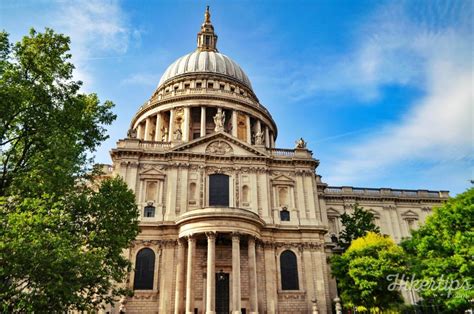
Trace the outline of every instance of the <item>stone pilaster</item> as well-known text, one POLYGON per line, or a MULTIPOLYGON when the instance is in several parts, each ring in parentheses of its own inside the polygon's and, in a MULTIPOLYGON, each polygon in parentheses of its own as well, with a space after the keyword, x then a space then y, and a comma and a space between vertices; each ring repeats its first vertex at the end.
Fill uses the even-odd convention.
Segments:
POLYGON ((166 241, 162 247, 162 260, 159 280, 160 280, 160 295, 159 293, 160 300, 159 305, 160 313, 168 313, 172 312, 172 290, 171 288, 174 280, 172 271, 167 271, 166 268, 169 265, 174 265, 175 263, 174 259, 175 255, 174 253, 175 247, 175 241, 166 241))
POLYGON ((258 313, 258 297, 257 280, 257 276, 256 267, 257 269, 256 261, 255 238, 251 237, 248 240, 248 261, 249 283, 250 308, 249 313, 254 314, 258 313))
POLYGON ((185 249, 183 241, 178 238, 177 266, 176 264, 176 277, 175 300, 175 304, 174 313, 179 314, 183 313, 184 309, 184 273, 185 253, 185 249))
POLYGON ((275 249, 273 245, 269 243, 265 243, 264 248, 265 270, 265 285, 266 293, 267 313, 272 314, 277 313, 278 306, 277 285, 277 277, 276 260, 275 249))

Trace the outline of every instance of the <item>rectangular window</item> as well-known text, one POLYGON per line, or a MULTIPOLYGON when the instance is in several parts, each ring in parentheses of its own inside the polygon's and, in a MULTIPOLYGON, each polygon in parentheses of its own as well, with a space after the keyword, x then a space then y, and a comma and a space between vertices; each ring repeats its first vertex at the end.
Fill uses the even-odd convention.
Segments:
POLYGON ((214 174, 209 176, 209 206, 220 206, 229 207, 229 176, 222 174, 214 174))
POLYGON ((144 212, 144 217, 148 217, 148 218, 156 216, 155 215, 155 207, 152 205, 147 205, 146 207, 145 205, 144 212))
POLYGON ((280 211, 280 217, 281 221, 290 221, 290 212, 288 210, 284 209, 280 211))

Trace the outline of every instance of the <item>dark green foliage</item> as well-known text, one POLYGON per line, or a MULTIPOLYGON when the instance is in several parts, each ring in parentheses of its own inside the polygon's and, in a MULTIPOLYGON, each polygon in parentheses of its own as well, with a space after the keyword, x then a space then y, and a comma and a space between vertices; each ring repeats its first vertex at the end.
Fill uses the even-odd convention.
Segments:
POLYGON ((474 289, 472 288, 474 275, 474 187, 448 201, 439 208, 435 208, 434 212, 418 230, 412 232, 412 237, 401 244, 410 258, 410 275, 421 282, 429 282, 434 281, 438 285, 431 285, 419 290, 420 295, 425 299, 449 312, 456 313, 461 313, 472 306, 471 302, 474 298, 474 289), (440 283, 442 288, 438 288, 440 283))
POLYGON ((114 105, 110 102, 101 103, 95 94, 79 94, 81 83, 72 80, 73 65, 69 61, 69 38, 47 29, 44 33, 37 33, 33 30, 16 45, 9 44, 6 32, 0 32, 0 150, 0 196, 5 196, 11 193, 26 195, 37 195, 50 191, 61 192, 67 190, 87 169, 88 163, 87 154, 94 151, 98 144, 107 138, 103 126, 111 123, 116 118, 111 109, 114 105))
POLYGON ((371 212, 367 211, 356 203, 354 206, 354 211, 352 215, 345 213, 341 215, 341 222, 343 226, 343 230, 340 234, 338 243, 345 251, 351 244, 352 240, 365 236, 367 232, 372 232, 379 233, 380 231, 378 227, 374 223, 374 216, 371 212))
POLYGON ((104 127, 115 119, 110 101, 101 104, 96 94, 79 94, 81 83, 72 79, 73 66, 69 61, 69 38, 47 29, 43 34, 33 31, 20 42, 14 45, 10 44, 6 32, 0 32, 0 241, 0 312, 35 312, 39 313, 64 312, 74 309, 81 310, 91 310, 125 293, 116 283, 122 282, 130 266, 122 252, 138 234, 137 211, 134 194, 120 178, 107 179, 94 190, 89 187, 91 155, 99 144, 107 138, 104 127))

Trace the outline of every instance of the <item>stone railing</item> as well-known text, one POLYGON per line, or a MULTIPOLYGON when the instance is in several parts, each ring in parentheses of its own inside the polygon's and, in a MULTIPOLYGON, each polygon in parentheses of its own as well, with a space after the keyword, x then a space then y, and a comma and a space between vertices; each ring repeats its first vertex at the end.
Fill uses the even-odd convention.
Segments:
POLYGON ((449 198, 449 191, 439 191, 417 190, 392 189, 388 188, 369 188, 347 187, 334 187, 328 186, 324 191, 325 194, 330 195, 352 195, 390 197, 403 197, 408 198, 412 197, 417 198, 449 198))
POLYGON ((291 149, 286 149, 272 148, 270 149, 269 150, 271 155, 277 157, 294 157, 295 155, 295 150, 291 149))
POLYGON ((254 103, 248 95, 243 95, 234 91, 230 91, 221 89, 210 88, 206 88, 190 88, 173 90, 163 94, 158 94, 158 100, 163 100, 171 98, 177 96, 189 95, 200 94, 221 94, 228 95, 239 98, 244 101, 255 105, 254 103))
POLYGON ((169 142, 151 141, 147 141, 135 139, 126 139, 124 140, 119 140, 117 143, 117 148, 134 148, 138 149, 157 150, 166 150, 171 148, 173 143, 169 142))
POLYGON ((141 148, 148 149, 155 149, 160 150, 165 149, 169 149, 172 147, 171 142, 164 142, 158 141, 160 142, 154 141, 141 141, 140 146, 141 148))

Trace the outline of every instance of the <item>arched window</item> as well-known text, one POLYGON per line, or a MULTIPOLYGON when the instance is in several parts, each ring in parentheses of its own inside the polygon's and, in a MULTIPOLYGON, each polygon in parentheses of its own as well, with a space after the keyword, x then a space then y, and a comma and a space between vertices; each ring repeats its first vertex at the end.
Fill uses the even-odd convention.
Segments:
POLYGON ((134 286, 134 290, 153 290, 154 273, 155 259, 155 255, 153 251, 148 248, 144 248, 137 253, 136 260, 135 269, 134 286))
POLYGON ((222 206, 229 207, 229 176, 222 174, 214 174, 209 176, 209 206, 222 206))
POLYGON ((245 184, 242 188, 242 202, 247 203, 249 202, 249 187, 246 185, 245 184))
POLYGON ((280 256, 280 262, 281 284, 282 290, 299 290, 297 260, 296 254, 289 250, 285 250, 287 251, 282 252, 280 256))

